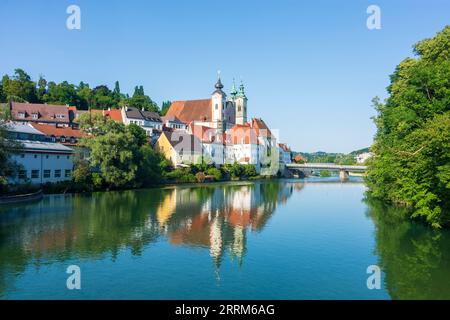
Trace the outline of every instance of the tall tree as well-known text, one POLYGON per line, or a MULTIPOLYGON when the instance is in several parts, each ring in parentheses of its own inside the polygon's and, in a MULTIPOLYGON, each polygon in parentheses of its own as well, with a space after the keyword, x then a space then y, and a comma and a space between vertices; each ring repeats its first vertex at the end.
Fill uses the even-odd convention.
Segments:
POLYGON ((32 81, 30 77, 24 70, 20 69, 15 69, 14 75, 10 78, 8 75, 4 75, 2 82, 2 90, 7 100, 11 100, 21 102, 23 101, 32 103, 33 102, 38 102, 36 88, 36 83, 32 81))
POLYGON ((161 109, 161 115, 164 116, 165 116, 171 105, 171 101, 163 101, 161 109))
POLYGON ((407 58, 399 64, 391 78, 391 83, 388 88, 389 98, 383 103, 374 98, 374 105, 378 113, 375 119, 377 133, 371 150, 375 155, 369 162, 369 168, 367 180, 371 195, 378 198, 410 208, 412 217, 421 218, 435 227, 448 226, 450 221, 450 26, 447 26, 433 38, 424 40, 415 45, 416 58, 407 58))

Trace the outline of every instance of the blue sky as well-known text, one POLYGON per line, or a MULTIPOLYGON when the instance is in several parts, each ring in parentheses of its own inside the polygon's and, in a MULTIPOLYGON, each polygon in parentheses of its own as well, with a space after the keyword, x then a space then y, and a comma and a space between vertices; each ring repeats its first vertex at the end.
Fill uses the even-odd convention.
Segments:
POLYGON ((134 85, 142 85, 154 101, 207 98, 213 90, 217 70, 220 68, 225 89, 229 91, 233 78, 243 79, 248 97, 249 115, 262 118, 273 128, 280 129, 280 138, 292 146, 294 150, 309 151, 347 152, 371 145, 375 129, 370 117, 375 114, 370 101, 375 96, 385 97, 390 74, 401 60, 412 55, 412 45, 419 40, 430 37, 450 22, 450 1, 444 0, 349 1, 251 0, 242 1, 182 0, 118 1, 66 0, 42 1, 2 0, 0 4, 0 44, 0 73, 12 74, 15 67, 24 68, 36 81, 40 74, 53 81, 87 82, 92 86, 103 84, 113 87, 114 81, 119 79, 122 91, 132 93, 134 85), (366 29, 367 7, 376 3, 381 9, 382 30, 366 29), (67 8, 71 3, 81 7, 81 30, 66 29, 67 8))

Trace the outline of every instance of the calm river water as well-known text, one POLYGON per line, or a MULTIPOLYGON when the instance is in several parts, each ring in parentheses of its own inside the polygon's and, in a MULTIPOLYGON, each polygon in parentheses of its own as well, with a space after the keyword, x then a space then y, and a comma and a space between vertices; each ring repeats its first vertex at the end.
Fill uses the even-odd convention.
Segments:
POLYGON ((364 201, 365 185, 358 181, 340 183, 332 179, 312 181, 286 180, 266 182, 216 184, 130 191, 97 193, 90 195, 51 195, 34 204, 0 207, 0 299, 54 298, 61 299, 298 299, 369 299, 450 298, 450 232, 435 231, 403 219, 399 211, 364 201), (81 271, 81 290, 67 290, 67 267, 77 264, 81 271), (367 286, 367 269, 371 264, 381 267, 381 288, 369 290, 367 286))

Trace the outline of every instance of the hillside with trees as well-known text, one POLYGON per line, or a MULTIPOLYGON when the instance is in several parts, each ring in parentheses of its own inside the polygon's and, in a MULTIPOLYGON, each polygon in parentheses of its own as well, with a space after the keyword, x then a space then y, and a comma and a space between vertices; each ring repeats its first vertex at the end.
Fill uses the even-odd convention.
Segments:
POLYGON ((432 38, 418 42, 414 47, 416 57, 403 60, 396 68, 390 78, 391 82, 388 88, 388 98, 382 103, 377 97, 373 101, 378 114, 374 119, 377 127, 377 132, 371 151, 375 155, 369 162, 367 181, 371 196, 409 209, 411 217, 421 219, 435 227, 449 226, 450 198, 450 25, 446 27, 432 38))
POLYGON ((41 75, 37 82, 33 81, 29 75, 22 69, 15 69, 14 75, 5 75, 1 78, 0 85, 0 103, 12 101, 21 102, 55 104, 75 106, 80 109, 85 110, 89 108, 98 109, 116 109, 126 105, 149 111, 158 112, 162 109, 165 113, 170 105, 170 101, 165 101, 160 108, 149 96, 145 94, 143 86, 135 86, 133 96, 122 93, 120 88, 119 81, 115 82, 114 89, 111 90, 107 85, 99 85, 92 88, 86 83, 82 81, 77 85, 65 81, 58 83, 52 81, 48 81, 41 75))

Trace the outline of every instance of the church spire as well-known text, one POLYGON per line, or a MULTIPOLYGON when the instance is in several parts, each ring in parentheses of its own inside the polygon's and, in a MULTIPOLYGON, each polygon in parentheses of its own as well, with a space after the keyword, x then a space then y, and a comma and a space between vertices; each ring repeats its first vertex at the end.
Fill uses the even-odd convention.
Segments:
POLYGON ((218 72, 218 77, 217 81, 215 85, 215 89, 216 89, 213 93, 213 94, 218 93, 219 93, 225 96, 225 94, 222 90, 224 87, 221 81, 220 74, 220 69, 218 72))
POLYGON ((234 98, 236 96, 238 92, 236 88, 235 80, 233 77, 233 82, 231 90, 231 96, 234 98))
POLYGON ((239 93, 237 95, 240 97, 246 98, 244 85, 241 79, 241 83, 239 87, 239 93))

